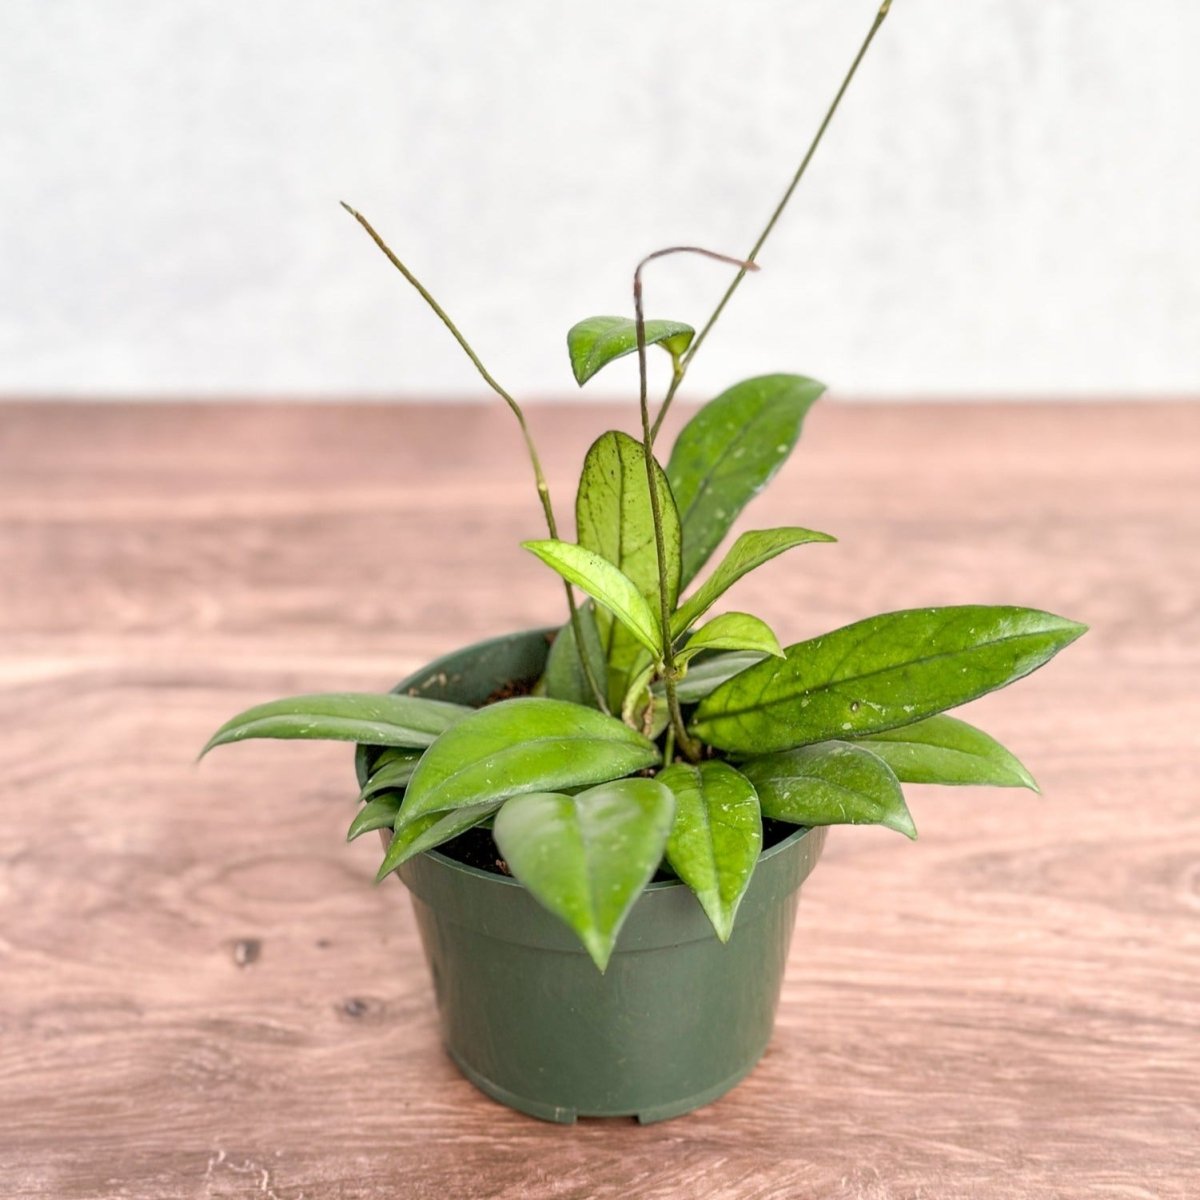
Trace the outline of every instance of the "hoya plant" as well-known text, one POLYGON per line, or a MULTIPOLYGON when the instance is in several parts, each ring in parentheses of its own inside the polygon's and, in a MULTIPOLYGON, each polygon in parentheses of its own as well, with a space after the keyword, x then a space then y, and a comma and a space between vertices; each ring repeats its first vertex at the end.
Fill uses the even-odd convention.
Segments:
POLYGON ((369 770, 348 838, 381 829, 391 833, 377 878, 479 826, 491 831, 498 864, 572 929, 602 972, 628 913, 656 872, 676 877, 693 892, 719 939, 727 941, 764 845, 764 828, 876 823, 915 839, 915 826, 902 790, 903 783, 1037 788, 1028 770, 991 736, 946 712, 1032 673, 1085 630, 1082 624, 1032 608, 978 605, 912 609, 876 615, 786 647, 760 616, 721 608, 726 591, 749 573, 789 550, 834 542, 833 536, 799 525, 744 531, 710 567, 734 522, 789 457, 823 385, 801 374, 767 374, 736 383, 697 410, 664 456, 657 445, 663 422, 695 356, 756 259, 805 171, 889 5, 885 3, 785 194, 744 261, 694 247, 671 247, 647 256, 634 270, 632 315, 599 315, 577 322, 566 335, 570 366, 580 386, 624 355, 637 356, 640 422, 635 435, 619 429, 602 432, 586 453, 575 499, 574 541, 563 535, 521 405, 491 375, 447 313, 360 213, 346 208, 428 304, 517 419, 525 441, 548 535, 522 543, 563 582, 567 620, 554 637, 541 679, 511 682, 519 693, 476 709, 415 695, 343 693, 286 698, 250 708, 221 727, 204 749, 256 737, 342 740, 366 747, 369 770), (644 318, 641 275, 649 262, 674 253, 699 253, 737 268, 713 314, 698 331, 684 321, 644 318), (669 357, 670 385, 653 415, 646 366, 650 346, 669 357))

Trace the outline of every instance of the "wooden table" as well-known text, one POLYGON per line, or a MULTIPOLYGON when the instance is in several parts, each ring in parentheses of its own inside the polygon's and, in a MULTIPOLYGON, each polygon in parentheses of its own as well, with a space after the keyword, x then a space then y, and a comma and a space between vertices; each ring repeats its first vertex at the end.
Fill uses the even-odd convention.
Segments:
MULTIPOLYGON (((540 533, 538 511, 509 414, 490 407, 3 405, 0 421, 0 1197, 78 1200, 101 1197, 432 1198, 701 1198, 1200 1197, 1200 405, 836 406, 813 412, 802 446, 776 487, 751 510, 754 524, 800 523, 839 534, 840 546, 803 548, 741 585, 737 597, 793 641, 880 610, 971 601, 1031 603, 1090 622, 1093 631, 1046 670, 973 711, 1037 773, 1045 793, 912 789, 920 842, 873 829, 839 829, 805 894, 774 1043, 756 1073, 718 1104, 660 1127, 592 1120, 571 1128, 542 1124, 493 1105, 459 1077, 438 1046, 431 994, 403 888, 370 886, 378 845, 341 842, 355 796, 345 747, 255 743, 192 762, 208 731, 236 709, 280 693, 381 688, 438 652, 492 633, 560 619, 561 592, 516 541, 540 533)), ((634 413, 572 406, 533 412, 561 513, 569 513, 575 471, 592 435, 634 413)))

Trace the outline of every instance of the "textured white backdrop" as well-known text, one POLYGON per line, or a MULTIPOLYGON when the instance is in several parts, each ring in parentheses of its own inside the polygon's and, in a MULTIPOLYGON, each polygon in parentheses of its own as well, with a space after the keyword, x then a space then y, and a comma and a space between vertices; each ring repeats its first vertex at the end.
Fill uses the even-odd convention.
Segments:
MULTIPOLYGON (((473 394, 479 385, 456 350, 335 202, 343 196, 366 212, 459 319, 497 375, 526 395, 571 395, 562 334, 579 316, 628 309, 629 272, 639 255, 680 239, 745 253, 873 14, 877 0, 610 0, 588 5, 552 0, 255 0, 3 0, 0 33, 0 394, 278 393, 473 394)), ((855 395, 1200 392, 1200 6, 1193 0, 899 0, 795 204, 693 371, 694 394, 760 370, 800 369, 855 395)), ((647 275, 649 313, 699 322, 721 290, 722 268, 676 260, 647 275)), ((591 385, 607 395, 631 385, 634 370, 625 362, 591 385)))

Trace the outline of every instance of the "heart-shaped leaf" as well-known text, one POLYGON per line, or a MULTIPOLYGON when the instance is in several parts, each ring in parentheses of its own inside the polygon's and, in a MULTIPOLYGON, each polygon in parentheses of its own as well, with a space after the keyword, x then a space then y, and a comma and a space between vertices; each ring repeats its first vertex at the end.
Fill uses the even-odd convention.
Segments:
POLYGON ((403 790, 409 783, 421 756, 422 751, 411 751, 391 750, 380 756, 372 766, 371 774, 361 792, 359 799, 364 802, 379 794, 393 790, 403 790))
POLYGON ((389 792, 375 798, 362 807, 352 821, 347 833, 347 842, 352 841, 365 833, 385 828, 391 828, 400 807, 402 797, 400 792, 389 792))
POLYGON ((311 739, 349 741, 361 744, 418 748, 429 745, 443 732, 474 710, 463 706, 411 696, 391 694, 335 693, 285 698, 250 708, 221 726, 202 750, 200 758, 217 746, 253 738, 311 739))
POLYGON ((731 612, 717 616, 695 631, 676 658, 685 662, 705 651, 755 651, 779 658, 785 656, 775 635, 766 623, 751 614, 731 612))
MULTIPOLYGON (((655 614, 660 612, 658 559, 643 445, 625 434, 613 430, 601 436, 587 452, 575 505, 578 544, 604 557, 634 583, 655 614)), ((609 666, 608 699, 614 712, 620 707, 641 650, 638 640, 606 611, 596 613, 604 656, 609 666)), ((665 474, 655 463, 654 472, 661 516, 667 571, 668 609, 674 608, 679 592, 681 541, 679 519, 665 474)))
POLYGON ((604 557, 579 545, 551 539, 522 542, 522 547, 528 550, 570 582, 578 586, 621 622, 640 644, 661 661, 663 650, 661 625, 635 583, 604 557))
POLYGON ((896 776, 884 761, 864 748, 837 740, 755 759, 743 764, 741 768, 756 790, 764 817, 807 826, 838 824, 879 824, 915 839, 917 833, 896 776))
POLYGON ((410 783, 396 824, 397 832, 418 817, 450 809, 477 805, 523 793, 584 786, 618 778, 657 764, 661 756, 653 743, 618 720, 583 706, 545 698, 524 697, 503 701, 476 711, 437 740, 424 754, 410 783))
POLYGON ((675 443, 666 470, 676 501, 683 529, 682 584, 689 582, 715 549, 747 503, 766 486, 794 447, 807 411, 824 390, 824 384, 796 375, 768 375, 738 383, 702 407, 685 426, 675 443))
POLYGON ((741 578, 761 565, 789 549, 803 544, 836 542, 835 538, 826 534, 797 527, 783 527, 761 530, 749 531, 739 536, 717 568, 693 595, 681 603, 671 618, 671 632, 673 637, 678 637, 726 591, 741 578))
POLYGON ((655 778, 675 794, 675 815, 665 854, 672 868, 697 896, 721 941, 727 941, 732 931, 735 915, 748 885, 762 847, 762 829, 760 807, 754 787, 745 776, 727 764, 713 759, 695 766, 679 763, 667 767, 655 778))
POLYGON ((518 796, 508 801, 495 817, 494 837, 511 871, 542 905, 573 928, 600 971, 605 971, 622 924, 660 862, 671 827, 674 805, 673 793, 655 779, 621 779, 571 796, 541 793, 518 796))
POLYGON ((397 829, 390 842, 376 877, 377 883, 413 857, 433 849, 484 821, 498 810, 502 801, 497 801, 424 815, 405 823, 396 820, 397 829))
POLYGON ((861 736, 910 724, 1006 685, 1032 672, 1084 632, 1085 626, 1045 612, 1013 607, 962 606, 911 610, 876 616, 788 648, 784 660, 767 660, 723 684, 698 705, 692 732, 706 743, 733 754, 758 755, 838 738, 861 736))
POLYGON ((937 715, 913 724, 867 736, 859 743, 887 763, 901 782, 947 785, 979 785, 1025 787, 1036 792, 1040 790, 1032 776, 1015 756, 989 735, 965 722, 945 715, 937 715))
MULTIPOLYGON (((596 701, 580 663, 573 626, 569 621, 558 631, 550 648, 542 681, 542 694, 550 698, 564 700, 590 707, 597 707, 596 701)), ((593 606, 587 603, 579 607, 578 613, 586 656, 594 677, 603 689, 606 673, 606 665, 593 606)))
MULTIPOLYGON (((632 318, 614 316, 597 316, 583 320, 572 327, 567 334, 568 349, 574 376, 580 387, 610 361, 635 352, 637 347, 636 324, 632 318)), ((662 344, 675 359, 684 352, 694 337, 694 329, 686 324, 663 320, 649 320, 644 323, 645 345, 662 344)))

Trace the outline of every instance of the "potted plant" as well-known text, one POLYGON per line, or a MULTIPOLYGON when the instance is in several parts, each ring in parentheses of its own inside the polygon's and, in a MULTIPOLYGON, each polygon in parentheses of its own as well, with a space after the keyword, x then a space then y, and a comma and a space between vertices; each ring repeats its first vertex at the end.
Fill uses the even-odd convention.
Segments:
POLYGON ((617 357, 638 355, 640 436, 604 431, 586 454, 575 503, 575 542, 562 538, 536 449, 519 404, 491 376, 448 315, 359 213, 349 210, 444 323, 488 383, 512 409, 525 439, 549 536, 523 544, 562 579, 569 618, 560 630, 530 630, 456 651, 404 680, 389 694, 304 695, 259 705, 222 726, 204 749, 255 737, 336 739, 355 743, 361 806, 347 836, 379 830, 386 847, 378 879, 396 871, 409 888, 435 985, 446 1045, 463 1072, 490 1095, 522 1111, 561 1122, 583 1115, 634 1115, 644 1122, 686 1112, 722 1094, 753 1067, 769 1040, 801 883, 818 859, 829 824, 876 824, 917 836, 901 787, 906 782, 1036 787, 1025 767, 989 736, 945 712, 1032 672, 1085 631, 1082 625, 1032 608, 967 606, 888 612, 784 648, 764 621, 746 612, 712 612, 734 582, 786 550, 835 540, 805 527, 742 532, 713 569, 705 566, 747 503, 770 481, 797 441, 805 415, 824 388, 806 376, 771 374, 737 383, 695 412, 660 465, 655 440, 685 373, 788 202, 890 5, 882 7, 782 200, 745 261, 679 246, 651 254, 635 270, 633 317, 590 317, 567 334, 571 367, 581 385, 617 357), (690 251, 734 264, 737 273, 705 326, 643 318, 641 273, 652 259, 690 251), (645 359, 651 345, 670 355, 672 382, 652 420, 645 359))

